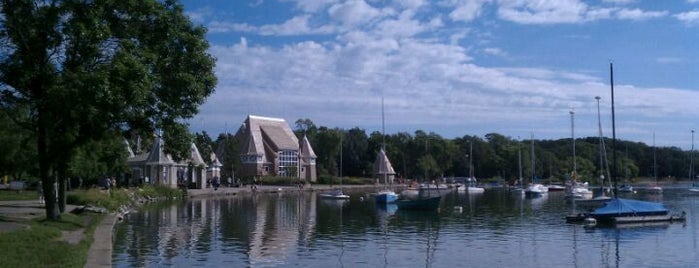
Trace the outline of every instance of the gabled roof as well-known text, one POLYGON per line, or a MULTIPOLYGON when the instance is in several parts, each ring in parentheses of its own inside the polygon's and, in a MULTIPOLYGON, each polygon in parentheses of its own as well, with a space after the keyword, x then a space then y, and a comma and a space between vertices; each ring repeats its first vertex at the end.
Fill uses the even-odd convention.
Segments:
POLYGON ((377 152, 377 157, 374 164, 374 174, 385 175, 383 174, 389 175, 396 174, 383 148, 382 147, 378 153, 377 152))
POLYGON ((317 158, 317 157, 312 148, 309 141, 308 142, 307 136, 304 135, 303 140, 302 138, 301 143, 299 146, 300 149, 299 153, 302 158, 317 158))
POLYGON ((217 155, 216 154, 212 152, 211 154, 212 164, 213 167, 221 167, 223 166, 219 160, 217 155))
POLYGON ((195 143, 192 142, 190 146, 190 154, 189 159, 193 164, 198 165, 202 165, 206 166, 206 164, 201 155, 198 149, 195 144, 195 143))
POLYGON ((263 155, 265 151, 265 145, 270 146, 273 151, 288 150, 298 150, 299 142, 291 129, 284 119, 256 116, 250 114, 235 136, 241 141, 241 154, 256 155, 263 155))
POLYGON ((146 165, 156 165, 171 164, 175 164, 171 157, 163 152, 164 143, 161 137, 156 136, 152 147, 146 160, 146 165))
POLYGON ((123 142, 125 147, 126 147, 128 155, 128 158, 132 158, 136 156, 131 148, 129 143, 127 139, 125 138, 124 137, 123 142))

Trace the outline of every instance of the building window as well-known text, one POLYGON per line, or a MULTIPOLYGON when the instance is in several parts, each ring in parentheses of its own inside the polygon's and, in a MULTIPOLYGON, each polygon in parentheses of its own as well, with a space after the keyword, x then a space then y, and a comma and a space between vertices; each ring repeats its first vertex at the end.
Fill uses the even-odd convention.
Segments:
POLYGON ((298 168, 298 155, 297 151, 293 150, 283 150, 278 152, 278 175, 282 177, 296 177, 298 168))

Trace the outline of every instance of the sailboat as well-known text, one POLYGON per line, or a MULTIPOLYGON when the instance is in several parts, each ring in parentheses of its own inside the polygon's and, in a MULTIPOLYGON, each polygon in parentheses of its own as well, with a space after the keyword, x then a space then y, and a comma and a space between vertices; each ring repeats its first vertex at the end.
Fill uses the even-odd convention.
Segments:
MULTIPOLYGON (((614 189, 614 198, 604 203, 604 206, 598 208, 587 214, 582 214, 566 217, 567 222, 575 222, 583 221, 587 223, 604 223, 611 224, 634 223, 647 222, 670 221, 685 221, 684 213, 680 216, 673 216, 669 214, 668 210, 662 203, 618 198, 616 186, 614 189)), ((614 99, 613 70, 612 64, 610 62, 611 100, 612 113, 613 159, 612 177, 615 187, 617 183, 616 164, 616 143, 615 122, 614 99)))
POLYGON ((397 200, 398 196, 394 191, 388 188, 389 181, 388 176, 390 173, 392 177, 395 173, 391 164, 386 154, 385 149, 385 137, 384 120, 383 97, 382 100, 382 146, 377 156, 375 164, 376 174, 379 175, 379 174, 383 176, 383 180, 384 188, 378 192, 375 197, 375 201, 378 203, 392 203, 397 200))
POLYGON ((321 193, 319 195, 320 198, 327 199, 348 199, 351 197, 350 196, 343 193, 342 188, 342 146, 343 148, 342 141, 342 137, 341 135, 340 142, 340 151, 339 156, 340 154, 339 176, 339 188, 333 190, 329 192, 321 193))
POLYGON ((459 192, 478 193, 482 193, 486 190, 485 189, 477 186, 477 181, 474 175, 473 170, 473 161, 472 163, 473 155, 472 150, 473 148, 472 143, 473 142, 469 141, 469 176, 465 182, 464 181, 465 185, 462 185, 457 188, 459 192))
POLYGON ((694 168, 694 152, 693 154, 694 148, 694 130, 691 130, 692 136, 692 142, 690 154, 690 167, 689 178, 692 183, 691 188, 690 186, 689 191, 699 193, 699 183, 695 181, 694 168))
POLYGON ((577 177, 577 167, 575 147, 574 122, 574 111, 570 111, 571 119, 572 146, 573 162, 573 171, 571 174, 571 179, 568 186, 566 188, 566 197, 576 199, 587 199, 592 198, 593 193, 588 187, 588 183, 582 183, 578 182, 577 177))
POLYGON ((541 197, 543 194, 548 193, 548 188, 542 184, 536 183, 535 178, 536 178, 535 173, 535 159, 534 144, 533 133, 531 139, 531 171, 532 169, 531 178, 531 182, 527 187, 524 192, 526 197, 541 197))
POLYGON ((660 194, 663 192, 663 188, 659 186, 658 182, 657 173, 656 152, 655 137, 655 133, 653 133, 653 164, 654 180, 655 184, 654 186, 650 186, 647 190, 651 193, 656 194, 660 194))

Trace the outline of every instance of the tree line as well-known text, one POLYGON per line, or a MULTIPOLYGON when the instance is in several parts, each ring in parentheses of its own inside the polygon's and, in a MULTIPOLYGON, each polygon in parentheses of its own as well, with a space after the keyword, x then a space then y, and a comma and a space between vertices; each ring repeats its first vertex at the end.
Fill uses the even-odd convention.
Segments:
MULTIPOLYGON (((406 132, 384 135, 377 131, 369 133, 357 127, 345 129, 317 126, 309 119, 297 119, 294 131, 300 140, 305 135, 310 141, 317 156, 317 167, 319 176, 339 176, 342 169, 342 176, 374 178, 373 164, 380 149, 383 145, 398 178, 424 180, 430 180, 451 177, 468 177, 471 168, 476 178, 504 183, 513 183, 520 177, 520 170, 525 183, 533 176, 546 181, 563 183, 570 178, 574 168, 573 143, 571 137, 556 140, 516 139, 496 133, 489 133, 482 137, 470 135, 449 139, 432 132, 418 130, 411 134, 406 132), (340 170, 340 146, 342 146, 342 167, 340 170), (535 166, 532 175, 532 162, 535 166)), ((653 178, 656 172, 659 181, 688 179, 691 153, 676 147, 652 147, 640 142, 616 140, 616 148, 611 148, 611 138, 604 138, 604 155, 601 149, 599 137, 585 137, 575 139, 575 163, 578 180, 588 181, 594 184, 599 182, 600 174, 609 177, 610 169, 615 167, 619 182, 641 178, 653 178), (612 164, 614 151, 616 151, 616 165, 612 164)), ((215 141, 204 132, 195 134, 195 141, 203 156, 215 151, 223 161, 223 176, 228 176, 240 166, 235 138, 229 134, 220 134, 215 141)))

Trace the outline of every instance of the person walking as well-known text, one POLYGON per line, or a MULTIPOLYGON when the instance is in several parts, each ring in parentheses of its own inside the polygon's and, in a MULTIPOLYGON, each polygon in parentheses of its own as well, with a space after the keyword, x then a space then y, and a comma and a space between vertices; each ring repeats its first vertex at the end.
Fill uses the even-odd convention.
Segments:
POLYGON ((39 204, 45 204, 45 202, 43 192, 43 186, 42 181, 39 181, 37 185, 37 190, 39 197, 39 204))

